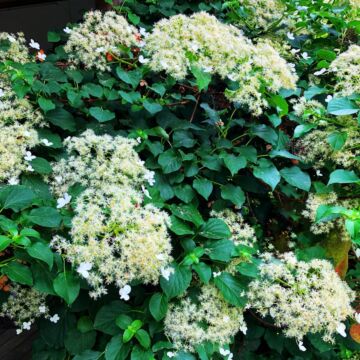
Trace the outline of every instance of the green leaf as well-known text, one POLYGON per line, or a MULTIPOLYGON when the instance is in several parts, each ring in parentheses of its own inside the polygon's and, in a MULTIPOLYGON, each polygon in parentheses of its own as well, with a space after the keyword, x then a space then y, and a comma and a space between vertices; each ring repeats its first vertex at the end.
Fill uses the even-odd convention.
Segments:
POLYGON ((130 344, 124 344, 121 335, 116 335, 110 340, 106 346, 105 353, 105 360, 125 360, 127 357, 130 351, 130 344))
POLYGON ((72 273, 68 272, 62 272, 55 278, 54 283, 54 289, 57 294, 66 301, 67 304, 72 304, 79 295, 80 288, 80 284, 79 279, 75 277, 72 273))
POLYGON ((243 204, 245 201, 245 195, 243 191, 239 186, 235 186, 231 184, 229 184, 221 187, 221 197, 226 200, 230 201, 238 207, 240 208, 243 204))
POLYGON ((298 138, 315 128, 316 128, 316 124, 301 124, 296 127, 294 131, 294 138, 298 138))
POLYGON ((226 166, 230 171, 232 175, 233 176, 238 173, 239 170, 245 168, 246 166, 246 158, 243 156, 236 156, 232 154, 226 154, 222 156, 222 157, 226 166))
POLYGON ((114 119, 115 117, 115 113, 105 109, 103 109, 100 107, 91 107, 89 110, 90 115, 94 117, 97 121, 102 122, 106 122, 114 119))
POLYGON ((93 323, 90 317, 88 316, 81 316, 78 321, 77 324, 77 328, 81 333, 85 333, 94 329, 93 327, 93 323))
POLYGON ((178 153, 174 150, 173 149, 169 149, 161 154, 158 159, 158 163, 162 168, 164 173, 166 174, 174 172, 180 169, 180 168, 182 164, 182 160, 178 153))
POLYGON ((30 206, 35 198, 34 192, 26 187, 21 185, 16 185, 12 186, 5 186, 0 189, 0 206, 4 209, 11 209, 16 212, 26 208, 26 207, 30 206))
POLYGON ((329 101, 327 108, 328 113, 339 116, 348 115, 356 113, 360 110, 359 109, 352 101, 347 98, 333 98, 333 99, 329 101))
POLYGON ((32 273, 29 267, 26 266, 17 262, 18 261, 13 261, 6 265, 3 269, 4 274, 8 276, 12 281, 25 285, 32 286, 33 284, 33 278, 32 273))
POLYGON ((0 235, 0 252, 1 252, 7 248, 13 241, 12 239, 6 236, 0 235))
MULTIPOLYGON (((100 352, 96 351, 88 350, 86 350, 80 354, 74 356, 73 360, 98 360, 100 359, 102 354, 100 352)), ((57 359, 52 359, 51 357, 52 360, 56 360, 57 359)), ((47 358, 49 359, 51 358, 47 358)), ((64 351, 65 353, 65 350, 64 351)), ((58 354, 58 351, 57 352, 58 354)), ((65 354, 64 355, 65 357, 65 354)))
POLYGON ((273 145, 276 145, 278 141, 278 135, 274 129, 266 125, 262 124, 254 126, 253 125, 252 130, 253 134, 259 137, 269 143, 273 145))
POLYGON ((151 350, 144 350, 141 348, 137 346, 135 346, 132 351, 131 356, 131 360, 155 360, 155 359, 151 350))
POLYGON ((193 188, 203 197, 204 197, 207 201, 213 190, 213 185, 211 181, 207 179, 203 178, 204 179, 195 179, 193 182, 193 188))
POLYGON ((126 330, 133 321, 132 318, 124 314, 122 314, 117 317, 115 322, 118 327, 124 330, 126 330))
POLYGON ((255 177, 269 185, 272 189, 273 190, 275 189, 277 185, 280 181, 280 174, 276 167, 275 167, 271 161, 264 159, 260 159, 259 162, 259 166, 255 167, 254 166, 253 174, 255 177))
POLYGON ((175 216, 171 216, 171 223, 170 230, 176 234, 179 235, 192 235, 195 233, 194 232, 188 224, 180 220, 176 217, 175 216))
POLYGON ((52 168, 49 162, 45 159, 40 157, 36 157, 35 159, 31 161, 31 165, 36 172, 40 174, 49 174, 52 172, 52 168))
POLYGON ((68 130, 72 132, 76 130, 76 123, 74 118, 72 114, 64 109, 62 108, 56 108, 56 109, 48 111, 46 115, 46 119, 56 126, 59 127, 64 130, 68 130))
POLYGON ((230 240, 221 240, 217 241, 207 242, 205 246, 208 251, 208 256, 213 260, 221 261, 226 262, 230 261, 231 257, 231 255, 235 247, 233 242, 230 240))
POLYGON ((41 109, 45 112, 47 112, 51 110, 54 110, 56 106, 55 105, 53 101, 49 99, 43 98, 45 97, 40 97, 38 100, 39 105, 41 109))
POLYGON ((252 278, 257 278, 259 271, 259 262, 257 259, 255 262, 255 260, 252 262, 243 262, 239 264, 236 268, 239 273, 245 276, 252 278))
POLYGON ((148 99, 146 99, 143 103, 144 108, 151 114, 153 115, 161 111, 162 110, 162 106, 158 103, 153 101, 151 101, 148 99))
POLYGON ((27 217, 32 223, 45 227, 54 228, 59 227, 61 222, 61 217, 58 211, 55 209, 51 207, 40 207, 30 211, 29 215, 27 217))
POLYGON ((212 239, 226 239, 230 238, 231 234, 230 230, 226 223, 223 220, 215 218, 210 218, 206 223, 201 226, 199 234, 200 235, 207 238, 212 239))
POLYGON ((84 333, 82 333, 75 328, 74 329, 70 329, 66 331, 64 342, 65 347, 69 353, 74 354, 80 354, 86 350, 90 350, 95 344, 96 340, 96 331, 91 331, 84 333))
POLYGON ((305 191, 309 191, 311 186, 311 180, 309 175, 301 170, 298 166, 294 166, 293 167, 280 170, 281 176, 291 185, 305 191))
POLYGON ((209 83, 210 85, 211 79, 211 74, 203 71, 202 69, 196 66, 192 66, 191 69, 192 74, 195 76, 197 86, 198 86, 199 91, 206 90, 207 90, 209 83))
POLYGON ((191 132, 183 130, 178 130, 174 132, 173 137, 173 145, 178 148, 180 147, 191 148, 196 144, 196 141, 193 136, 191 132))
POLYGON ((155 320, 160 321, 165 317, 168 307, 168 300, 165 294, 157 293, 155 293, 151 298, 149 304, 149 309, 151 314, 154 318, 155 320))
POLYGON ((275 107, 280 117, 281 117, 288 114, 288 105, 287 101, 281 96, 279 95, 273 95, 270 100, 270 104, 274 107, 275 107))
POLYGON ((49 268, 51 269, 53 265, 53 254, 48 245, 45 244, 41 242, 38 242, 34 243, 30 246, 26 248, 26 250, 31 257, 42 260, 43 261, 48 264, 49 268))
POLYGON ((347 139, 347 133, 345 132, 340 132, 336 131, 328 135, 327 139, 329 143, 334 150, 340 150, 344 145, 347 139))
POLYGON ((126 101, 132 104, 140 100, 141 98, 141 94, 138 92, 133 91, 131 92, 127 92, 120 90, 119 93, 122 98, 126 101))
POLYGON ((174 205, 170 206, 170 209, 173 215, 183 220, 188 221, 194 224, 198 227, 204 223, 204 221, 200 213, 197 208, 193 205, 189 204, 190 205, 174 205))
POLYGON ((114 335, 119 333, 119 328, 116 324, 116 320, 120 314, 129 312, 129 306, 124 303, 125 302, 119 301, 114 301, 101 307, 97 313, 95 317, 94 324, 95 329, 109 335, 114 335))
POLYGON ((193 264, 192 266, 193 270, 197 273, 200 279, 206 284, 208 284, 210 280, 212 274, 211 267, 208 265, 202 262, 197 263, 199 264, 193 264))
POLYGON ((48 42, 59 42, 61 39, 60 34, 57 32, 49 31, 47 35, 48 42))
POLYGON ((139 341, 140 345, 146 349, 150 348, 151 344, 151 340, 149 335, 147 331, 143 329, 139 329, 135 335, 136 339, 139 341))
POLYGON ((126 83, 130 85, 134 88, 136 88, 140 82, 141 78, 142 78, 142 74, 140 70, 127 71, 118 66, 116 70, 116 72, 119 78, 126 83))
POLYGON ((241 296, 241 294, 245 289, 241 282, 231 274, 224 272, 222 272, 219 276, 215 277, 214 282, 216 286, 220 291, 226 301, 227 300, 230 304, 237 306, 242 307, 246 306, 246 299, 241 296))
POLYGON ((180 266, 176 264, 173 264, 172 267, 174 271, 170 276, 168 281, 161 275, 160 282, 161 287, 169 299, 170 299, 182 294, 187 289, 190 284, 192 277, 191 271, 189 267, 180 266))
POLYGON ((338 183, 339 184, 356 183, 360 182, 359 178, 354 171, 339 169, 334 171, 330 174, 330 178, 328 184, 329 185, 338 183))
POLYGON ((186 203, 190 203, 194 197, 195 195, 195 193, 193 189, 190 185, 186 184, 185 185, 181 185, 174 187, 174 192, 176 197, 177 197, 181 200, 186 203))

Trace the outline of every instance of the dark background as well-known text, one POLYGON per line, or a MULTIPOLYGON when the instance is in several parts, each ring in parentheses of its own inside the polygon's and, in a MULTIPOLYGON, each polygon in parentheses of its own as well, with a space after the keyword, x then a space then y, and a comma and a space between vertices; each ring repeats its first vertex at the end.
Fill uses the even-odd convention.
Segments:
POLYGON ((45 49, 49 46, 47 43, 47 32, 50 30, 60 30, 64 28, 67 23, 76 22, 82 18, 84 11, 98 7, 102 7, 101 1, 91 0, 63 0, 59 1, 39 0, 0 0, 0 32, 17 32, 21 31, 25 33, 27 39, 31 38, 40 43, 41 47, 45 49))

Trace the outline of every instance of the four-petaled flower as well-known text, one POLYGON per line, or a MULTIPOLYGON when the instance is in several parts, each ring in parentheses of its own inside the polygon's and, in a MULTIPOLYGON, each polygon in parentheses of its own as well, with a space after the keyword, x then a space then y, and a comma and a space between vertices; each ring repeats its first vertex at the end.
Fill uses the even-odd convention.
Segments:
POLYGON ((50 322, 57 323, 60 319, 59 315, 57 314, 55 314, 49 318, 49 320, 50 322))
POLYGON ((58 198, 57 201, 57 207, 58 209, 61 208, 70 203, 72 197, 68 193, 64 193, 63 197, 62 198, 58 198))
POLYGON ((120 299, 127 301, 130 299, 129 293, 130 295, 131 291, 131 287, 130 285, 126 285, 119 290, 120 299))
POLYGON ((77 269, 77 271, 82 277, 87 278, 90 276, 89 272, 92 268, 92 264, 87 262, 82 262, 77 269))
POLYGON ((29 151, 26 151, 24 158, 26 161, 31 161, 35 159, 36 157, 35 155, 31 155, 33 154, 29 151))
POLYGON ((32 323, 30 321, 28 322, 23 322, 22 327, 24 330, 30 330, 31 328, 32 323))

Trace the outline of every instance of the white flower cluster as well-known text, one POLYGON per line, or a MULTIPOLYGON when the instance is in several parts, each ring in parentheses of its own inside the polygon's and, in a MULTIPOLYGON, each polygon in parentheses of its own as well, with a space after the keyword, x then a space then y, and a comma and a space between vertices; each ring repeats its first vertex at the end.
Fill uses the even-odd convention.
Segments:
POLYGON ((271 254, 267 253, 263 257, 263 262, 260 266, 260 278, 251 282, 249 286, 248 298, 250 306, 255 309, 264 317, 268 315, 273 318, 276 326, 282 327, 285 336, 295 338, 302 347, 302 339, 305 335, 313 333, 321 333, 323 340, 333 342, 336 332, 346 337, 344 321, 355 312, 350 305, 356 296, 345 282, 340 279, 329 261, 315 259, 308 262, 298 261, 293 253, 285 253, 275 260, 271 254))
POLYGON ((117 14, 113 10, 103 13, 99 11, 89 11, 84 17, 84 21, 78 27, 66 30, 70 35, 64 49, 69 55, 71 61, 76 65, 83 64, 87 69, 94 68, 101 71, 109 70, 108 60, 108 56, 115 58, 121 57, 124 53, 124 47, 128 48, 132 46, 138 45, 137 38, 138 32, 136 28, 130 25, 124 17, 117 14))
POLYGON ((282 88, 295 88, 297 77, 292 68, 267 41, 255 45, 243 35, 241 31, 232 25, 223 24, 214 17, 203 11, 190 16, 178 15, 159 21, 155 26, 151 34, 147 37, 144 49, 150 58, 149 65, 153 71, 164 71, 178 80, 184 79, 191 70, 192 66, 199 67, 204 71, 238 83, 238 90, 226 90, 226 96, 236 103, 247 106, 253 114, 260 115, 263 108, 269 106, 262 93, 264 88, 271 93, 275 93, 282 88))
POLYGON ((29 61, 29 54, 25 38, 23 33, 11 34, 4 32, 0 32, 0 45, 4 45, 0 47, 0 63, 8 60, 21 63, 25 63, 29 61), (5 50, 1 50, 2 47, 5 50))
POLYGON ((38 135, 34 127, 36 125, 41 125, 42 117, 38 111, 34 111, 33 107, 29 101, 25 99, 18 99, 4 78, 0 78, 0 156, 1 160, 0 167, 0 182, 7 181, 12 184, 17 183, 19 175, 24 171, 33 171, 27 155, 31 154, 29 150, 39 144, 39 140, 38 135))
POLYGON ((266 29, 274 23, 280 20, 282 16, 286 9, 283 1, 279 0, 239 0, 239 4, 243 7, 246 13, 246 17, 245 24, 252 29, 266 29))
POLYGON ((165 334, 171 338, 176 349, 194 352, 196 346, 206 342, 210 342, 222 345, 226 345, 230 343, 233 336, 241 330, 246 333, 247 328, 243 316, 243 309, 235 307, 227 303, 217 289, 211 285, 201 287, 201 291, 196 302, 188 297, 181 299, 179 303, 170 304, 164 323, 165 325, 165 334))
POLYGON ((210 214, 211 217, 219 218, 225 222, 229 228, 231 232, 232 236, 232 240, 235 245, 243 245, 251 247, 255 246, 256 240, 255 231, 250 225, 246 223, 243 217, 240 213, 236 213, 229 209, 224 210, 219 212, 213 211, 210 214))
POLYGON ((67 192, 71 186, 78 183, 86 188, 76 199, 75 214, 73 219, 70 240, 57 236, 53 238, 52 246, 63 252, 71 263, 78 267, 78 271, 94 289, 89 295, 96 298, 107 292, 106 286, 114 282, 120 289, 135 279, 147 283, 156 284, 161 273, 171 260, 171 244, 167 229, 169 219, 166 213, 150 205, 142 206, 143 194, 141 189, 146 182, 153 184, 153 173, 146 169, 134 149, 136 141, 119 136, 113 137, 108 135, 96 136, 92 130, 88 130, 79 137, 67 138, 64 143, 70 157, 53 164, 54 176, 51 183, 54 193, 61 195, 67 192))
POLYGON ((18 334, 25 330, 30 330, 31 326, 37 318, 44 316, 44 317, 48 317, 48 309, 45 302, 46 295, 39 292, 33 288, 23 287, 14 283, 11 288, 10 297, 2 304, 0 316, 7 317, 12 320, 17 327, 17 332, 18 334))
POLYGON ((351 45, 348 50, 342 53, 331 63, 330 68, 335 74, 337 81, 335 87, 335 89, 340 96, 348 96, 354 94, 360 94, 360 46, 356 45, 351 45))

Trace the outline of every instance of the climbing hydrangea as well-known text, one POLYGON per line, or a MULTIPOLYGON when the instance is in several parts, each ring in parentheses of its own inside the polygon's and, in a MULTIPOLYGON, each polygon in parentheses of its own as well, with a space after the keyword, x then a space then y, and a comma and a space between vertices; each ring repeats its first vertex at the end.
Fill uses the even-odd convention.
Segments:
POLYGON ((354 93, 360 93, 360 46, 356 45, 351 45, 348 50, 342 53, 331 63, 330 68, 335 74, 337 81, 335 86, 335 90, 337 91, 340 96, 348 96, 354 93))
POLYGON ((263 108, 269 106, 262 93, 265 84, 269 93, 275 93, 282 88, 294 88, 297 78, 292 68, 269 43, 263 42, 256 46, 242 34, 240 30, 231 25, 223 24, 214 17, 204 12, 199 12, 189 17, 182 15, 178 15, 159 21, 155 26, 151 34, 147 37, 145 49, 150 58, 149 65, 153 71, 164 71, 178 80, 185 78, 194 66, 200 68, 204 71, 232 81, 238 84, 238 88, 234 90, 226 90, 226 96, 233 101, 242 105, 246 105, 255 115, 260 115, 263 108))
POLYGON ((299 343, 306 334, 321 333, 323 340, 333 342, 335 333, 340 332, 344 326, 343 322, 349 317, 353 315, 351 304, 355 297, 354 292, 339 277, 329 261, 315 259, 308 262, 298 261, 293 253, 286 253, 276 259, 268 253, 263 255, 263 263, 260 267, 260 278, 251 282, 249 286, 248 298, 251 307, 255 309, 264 317, 268 315, 274 320, 276 326, 282 327, 285 336, 295 338, 299 343))
POLYGON ((10 87, 6 79, 0 78, 0 89, 1 93, 0 100, 0 155, 1 159, 0 170, 0 182, 8 181, 13 184, 18 182, 19 175, 24 171, 33 171, 29 159, 26 155, 32 148, 39 144, 39 138, 34 126, 41 125, 42 117, 38 111, 34 111, 33 107, 29 101, 25 99, 18 99, 10 87))
POLYGON ((124 47, 128 48, 139 44, 136 28, 130 25, 124 17, 116 14, 113 10, 103 13, 99 11, 91 11, 85 14, 84 20, 79 26, 70 30, 70 35, 64 49, 69 55, 71 62, 75 65, 83 65, 88 69, 93 68, 103 71, 109 69, 108 62, 114 58, 118 58, 124 55, 124 47))
POLYGON ((171 247, 167 229, 169 219, 166 213, 150 205, 141 205, 144 195, 141 191, 147 181, 153 184, 153 173, 147 170, 134 150, 135 141, 118 136, 114 138, 108 135, 97 136, 90 129, 77 138, 68 138, 65 142, 69 157, 53 165, 54 175, 50 181, 55 193, 60 195, 68 191, 71 186, 78 183, 86 188, 76 200, 75 215, 72 221, 71 240, 56 236, 52 239, 52 246, 65 254, 68 260, 79 268, 84 264, 89 264, 89 271, 86 275, 87 280, 93 288, 90 294, 94 298, 107 293, 106 285, 114 283, 120 288, 134 280, 140 280, 147 284, 156 284, 162 269, 171 261, 171 247))
POLYGON ((246 333, 247 328, 243 318, 243 309, 232 306, 224 300, 218 290, 211 285, 205 285, 201 288, 201 292, 198 297, 197 301, 193 300, 189 297, 182 298, 179 303, 171 303, 165 319, 165 334, 171 338, 176 349, 194 352, 196 346, 208 341, 214 343, 221 345, 225 345, 229 343, 234 335, 241 330, 246 333))

